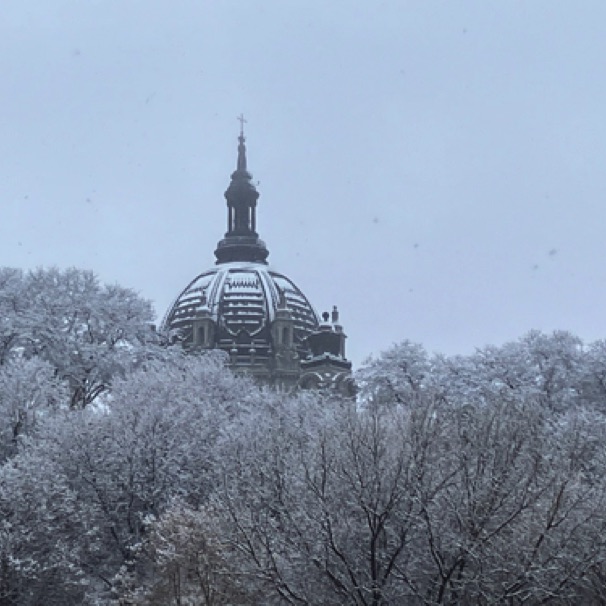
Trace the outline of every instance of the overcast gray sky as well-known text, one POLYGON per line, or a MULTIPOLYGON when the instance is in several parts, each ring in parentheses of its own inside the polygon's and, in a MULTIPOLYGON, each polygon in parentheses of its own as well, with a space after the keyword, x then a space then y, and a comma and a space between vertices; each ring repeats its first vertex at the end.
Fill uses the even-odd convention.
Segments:
POLYGON ((225 230, 224 191, 236 162, 237 114, 245 113, 249 166, 260 191, 258 230, 270 249, 271 266, 293 278, 320 312, 337 303, 349 338, 348 351, 354 363, 407 337, 444 353, 468 353, 476 347, 517 338, 530 329, 569 329, 588 341, 606 337, 606 1, 381 1, 2 0, 0 19, 0 264, 25 268, 54 265, 94 269, 103 280, 129 286, 154 301, 159 317, 191 278, 214 264, 213 249, 225 230))

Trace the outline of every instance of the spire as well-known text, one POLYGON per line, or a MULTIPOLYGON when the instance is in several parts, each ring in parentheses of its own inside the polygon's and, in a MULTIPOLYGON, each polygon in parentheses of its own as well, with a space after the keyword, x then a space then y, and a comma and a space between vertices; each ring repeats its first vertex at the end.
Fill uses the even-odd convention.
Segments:
POLYGON ((242 133, 239 137, 238 153, 237 166, 237 172, 246 172, 247 170, 246 152, 245 141, 243 134, 242 133))
POLYGON ((237 171, 245 172, 247 171, 246 152, 244 132, 244 124, 247 122, 242 114, 237 118, 240 122, 240 134, 238 139, 239 143, 238 148, 237 171))
POLYGON ((244 131, 244 125, 246 121, 242 115, 237 118, 240 122, 240 133, 238 139, 238 153, 236 171, 232 173, 230 183, 225 193, 228 208, 227 229, 224 239, 219 242, 215 254, 218 264, 237 261, 266 263, 266 259, 269 253, 263 241, 259 239, 256 229, 256 208, 259 195, 251 180, 252 176, 247 170, 247 164, 244 131))

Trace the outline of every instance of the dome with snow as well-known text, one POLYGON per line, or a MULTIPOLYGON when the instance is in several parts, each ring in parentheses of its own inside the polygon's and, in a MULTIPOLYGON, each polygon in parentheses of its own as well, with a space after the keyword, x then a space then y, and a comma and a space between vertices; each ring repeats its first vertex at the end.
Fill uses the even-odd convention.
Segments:
POLYGON ((266 383, 280 387, 303 385, 323 386, 350 376, 351 364, 344 356, 345 337, 335 309, 330 324, 326 317, 322 323, 308 299, 292 280, 267 266, 268 249, 256 232, 256 208, 259 195, 247 170, 245 140, 242 132, 239 138, 237 166, 225 195, 227 203, 227 231, 215 250, 216 265, 194 278, 178 296, 166 314, 162 328, 172 343, 180 343, 189 351, 220 348, 229 355, 230 366, 236 371, 251 374, 266 383), (333 343, 325 352, 322 344, 333 343), (329 332, 333 335, 326 341, 329 332))
POLYGON ((308 350, 306 339, 318 328, 319 322, 316 313, 302 291, 287 277, 260 263, 232 262, 222 264, 199 275, 184 289, 170 309, 165 322, 170 332, 189 346, 206 344, 209 335, 203 335, 206 322, 199 323, 201 319, 210 319, 214 324, 213 342, 218 346, 231 352, 232 348, 249 350, 254 347, 257 358, 268 358, 272 349, 271 327, 279 314, 288 315, 292 320, 292 337, 293 345, 299 355, 304 357, 308 350))

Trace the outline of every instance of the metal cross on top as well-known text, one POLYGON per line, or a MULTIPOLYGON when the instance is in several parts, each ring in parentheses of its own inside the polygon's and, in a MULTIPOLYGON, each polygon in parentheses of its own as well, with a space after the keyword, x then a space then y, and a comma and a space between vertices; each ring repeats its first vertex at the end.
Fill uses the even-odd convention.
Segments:
POLYGON ((237 119, 240 123, 240 136, 243 137, 244 135, 244 124, 247 123, 247 120, 245 119, 243 114, 239 114, 241 115, 237 117, 237 119))

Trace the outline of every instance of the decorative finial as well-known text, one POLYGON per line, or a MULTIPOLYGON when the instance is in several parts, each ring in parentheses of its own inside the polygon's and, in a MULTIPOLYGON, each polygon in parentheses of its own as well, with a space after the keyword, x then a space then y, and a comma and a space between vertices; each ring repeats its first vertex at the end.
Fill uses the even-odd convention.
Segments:
POLYGON ((243 114, 240 114, 237 118, 237 119, 240 123, 240 138, 244 140, 244 124, 248 121, 245 119, 243 114))
POLYGON ((333 306, 333 308, 331 316, 332 323, 334 324, 338 323, 339 319, 339 314, 337 306, 333 306))

